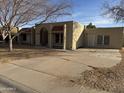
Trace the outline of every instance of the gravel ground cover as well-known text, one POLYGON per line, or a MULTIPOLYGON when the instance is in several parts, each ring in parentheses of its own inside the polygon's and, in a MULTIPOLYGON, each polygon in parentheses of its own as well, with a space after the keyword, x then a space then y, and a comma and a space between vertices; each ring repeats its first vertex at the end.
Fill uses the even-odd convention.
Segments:
POLYGON ((92 67, 91 65, 92 70, 88 70, 83 72, 81 75, 81 77, 79 81, 77 82, 80 83, 87 87, 98 89, 106 91, 113 93, 124 93, 124 50, 121 50, 120 52, 122 56, 122 59, 120 63, 115 66, 108 68, 104 68, 92 67))

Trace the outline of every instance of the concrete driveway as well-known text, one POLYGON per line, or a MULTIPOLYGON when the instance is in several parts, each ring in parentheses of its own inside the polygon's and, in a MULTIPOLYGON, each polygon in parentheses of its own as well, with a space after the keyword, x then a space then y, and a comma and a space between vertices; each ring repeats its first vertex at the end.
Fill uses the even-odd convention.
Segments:
POLYGON ((9 63, 4 64, 0 65, 0 75, 3 76, 4 76, 10 80, 17 83, 14 85, 19 85, 32 90, 33 92, 40 93, 106 93, 108 92, 92 89, 86 88, 81 85, 76 84, 74 81, 78 79, 83 71, 91 69, 88 65, 98 67, 110 67, 115 65, 120 62, 121 58, 121 56, 119 52, 119 50, 95 49, 78 49, 80 50, 72 51, 60 52, 53 56, 44 56, 36 58, 33 58, 21 60, 16 60, 9 63))

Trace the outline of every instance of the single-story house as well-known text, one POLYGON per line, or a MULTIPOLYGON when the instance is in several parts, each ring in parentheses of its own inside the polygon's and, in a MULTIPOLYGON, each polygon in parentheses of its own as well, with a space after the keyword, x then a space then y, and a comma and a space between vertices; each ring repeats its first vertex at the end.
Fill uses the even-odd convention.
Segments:
POLYGON ((25 28, 21 30, 25 30, 19 36, 18 42, 20 42, 23 44, 28 44, 38 46, 53 48, 67 49, 74 50, 81 47, 92 48, 120 48, 124 45, 124 41, 123 37, 124 35, 123 30, 124 28, 122 27, 103 28, 97 28, 87 29, 84 25, 77 22, 72 21, 69 21, 65 22, 59 22, 53 23, 35 24, 37 25, 33 28, 25 28))

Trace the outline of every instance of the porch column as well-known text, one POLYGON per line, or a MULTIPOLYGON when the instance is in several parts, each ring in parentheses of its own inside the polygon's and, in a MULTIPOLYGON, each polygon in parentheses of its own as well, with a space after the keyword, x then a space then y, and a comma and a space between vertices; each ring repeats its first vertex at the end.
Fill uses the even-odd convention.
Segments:
POLYGON ((66 34, 67 30, 66 32, 67 28, 66 30, 66 24, 64 24, 64 31, 63 40, 64 38, 63 42, 64 40, 63 45, 63 49, 66 50, 66 36, 67 38, 66 34))

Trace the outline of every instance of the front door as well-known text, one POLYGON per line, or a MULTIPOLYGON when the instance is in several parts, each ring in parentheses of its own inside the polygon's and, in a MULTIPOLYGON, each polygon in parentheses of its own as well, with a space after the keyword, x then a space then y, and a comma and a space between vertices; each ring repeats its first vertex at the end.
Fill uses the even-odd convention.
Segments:
POLYGON ((43 46, 48 46, 48 31, 46 29, 42 29, 40 32, 40 44, 43 46))

